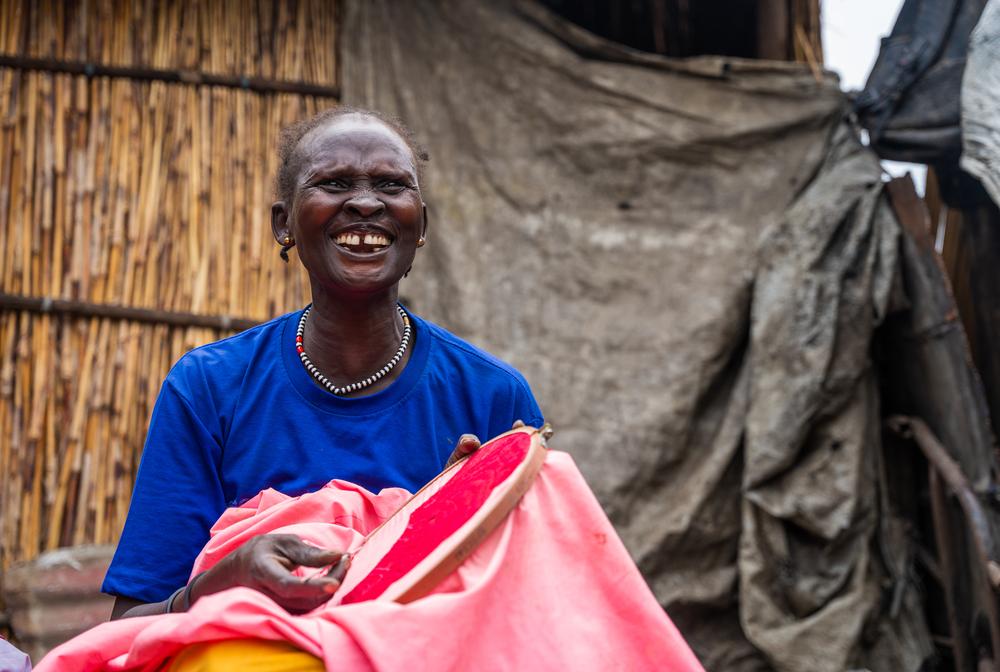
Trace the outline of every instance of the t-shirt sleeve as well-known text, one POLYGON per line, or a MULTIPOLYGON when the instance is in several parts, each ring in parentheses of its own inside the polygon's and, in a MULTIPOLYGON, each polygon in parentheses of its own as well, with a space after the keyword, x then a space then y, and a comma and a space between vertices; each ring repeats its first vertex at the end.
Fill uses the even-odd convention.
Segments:
POLYGON ((163 384, 152 415, 125 526, 114 557, 102 586, 102 592, 150 602, 161 601, 186 582, 196 557, 209 538, 209 530, 226 506, 218 468, 221 458, 221 439, 217 430, 218 420, 204 420, 181 391, 172 371, 163 384))
POLYGON ((514 399, 513 420, 521 420, 528 425, 540 428, 544 423, 544 419, 538 404, 533 395, 526 381, 522 378, 518 376, 514 394, 514 399))
POLYGON ((541 427, 544 423, 543 415, 525 379, 517 372, 508 369, 502 373, 502 384, 493 393, 493 397, 489 401, 491 410, 488 419, 488 427, 483 435, 477 433, 484 442, 510 430, 517 419, 530 426, 541 427))

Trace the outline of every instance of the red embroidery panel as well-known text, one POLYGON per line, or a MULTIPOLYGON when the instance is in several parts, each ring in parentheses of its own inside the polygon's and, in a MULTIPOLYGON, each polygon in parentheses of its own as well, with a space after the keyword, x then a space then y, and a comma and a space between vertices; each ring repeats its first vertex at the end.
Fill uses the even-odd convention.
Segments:
POLYGON ((412 512, 404 532, 372 571, 349 593, 342 598, 341 605, 376 599, 394 583, 404 576, 467 522, 484 503, 495 488, 506 480, 524 460, 531 445, 531 437, 528 433, 518 432, 497 439, 482 446, 440 490, 412 512))

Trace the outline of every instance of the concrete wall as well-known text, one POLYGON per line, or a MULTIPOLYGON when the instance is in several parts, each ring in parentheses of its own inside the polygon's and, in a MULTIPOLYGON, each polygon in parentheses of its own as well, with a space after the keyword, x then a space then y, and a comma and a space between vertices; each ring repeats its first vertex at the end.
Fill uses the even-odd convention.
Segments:
POLYGON ((100 593, 100 586, 114 551, 114 546, 82 546, 48 552, 33 561, 12 566, 2 577, 2 603, 10 622, 13 637, 17 646, 27 652, 36 664, 47 651, 83 631, 109 618, 113 601, 111 597, 100 593))

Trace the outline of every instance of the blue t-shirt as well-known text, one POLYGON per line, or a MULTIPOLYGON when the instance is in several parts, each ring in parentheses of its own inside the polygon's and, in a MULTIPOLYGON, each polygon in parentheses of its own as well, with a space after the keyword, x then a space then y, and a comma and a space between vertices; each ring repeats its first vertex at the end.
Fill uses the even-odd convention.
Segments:
POLYGON ((339 398, 315 384, 295 352, 295 330, 302 311, 284 316, 221 341, 200 347, 184 355, 166 376, 153 412, 126 523, 102 591, 150 602, 162 600, 186 582, 196 556, 209 538, 209 530, 226 507, 240 504, 268 487, 293 496, 314 490, 335 478, 357 483, 373 491, 394 486, 416 491, 440 472, 462 433, 474 433, 483 440, 509 430, 516 419, 540 427, 543 418, 525 380, 515 369, 435 325, 411 315, 415 337, 410 358, 399 378, 383 391, 357 398, 339 398))

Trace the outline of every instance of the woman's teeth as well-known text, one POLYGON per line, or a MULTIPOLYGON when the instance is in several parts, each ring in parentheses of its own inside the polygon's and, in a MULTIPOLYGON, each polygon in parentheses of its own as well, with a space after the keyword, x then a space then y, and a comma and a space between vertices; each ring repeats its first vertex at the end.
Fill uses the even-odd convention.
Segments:
POLYGON ((363 245, 373 250, 371 251, 377 251, 389 246, 390 242, 387 236, 375 233, 368 233, 362 234, 345 232, 337 235, 334 239, 336 244, 346 247, 354 247, 363 245))

